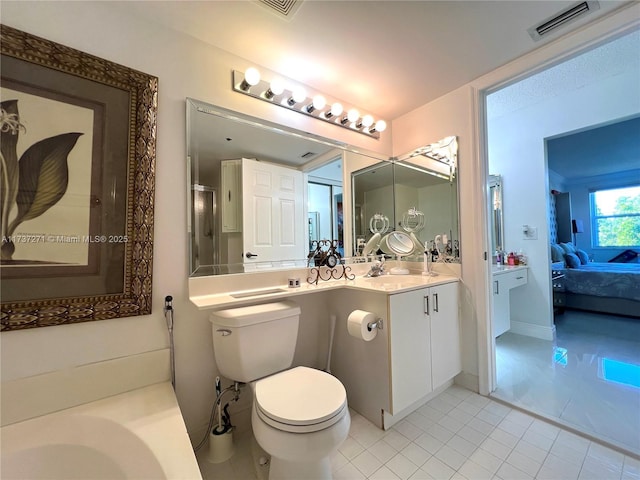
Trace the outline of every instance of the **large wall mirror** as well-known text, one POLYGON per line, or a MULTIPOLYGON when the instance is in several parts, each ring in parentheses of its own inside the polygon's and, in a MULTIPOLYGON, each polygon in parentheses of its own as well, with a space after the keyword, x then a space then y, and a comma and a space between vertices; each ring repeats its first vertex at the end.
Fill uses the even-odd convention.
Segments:
POLYGON ((351 218, 343 210, 343 154, 354 149, 347 145, 246 116, 195 99, 187 99, 187 154, 190 192, 188 233, 189 239, 190 277, 305 267, 315 240, 334 240, 341 256, 351 256, 352 252, 344 250, 343 233, 350 225, 351 218))
POLYGON ((415 246, 412 252, 406 254, 402 259, 422 261, 424 250, 433 250, 438 242, 448 261, 457 264, 460 260, 457 162, 457 141, 455 137, 448 137, 436 143, 419 148, 390 161, 385 161, 353 173, 352 178, 353 187, 354 249, 356 256, 365 257, 378 254, 393 255, 393 249, 388 249, 384 241, 385 235, 391 232, 405 232, 413 241, 415 246))

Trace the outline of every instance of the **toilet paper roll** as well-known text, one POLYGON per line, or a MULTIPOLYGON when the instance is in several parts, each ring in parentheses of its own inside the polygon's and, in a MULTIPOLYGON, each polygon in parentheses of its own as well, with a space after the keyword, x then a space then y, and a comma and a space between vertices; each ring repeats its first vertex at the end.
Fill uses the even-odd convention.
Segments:
POLYGON ((367 326, 370 323, 375 322, 377 318, 374 313, 361 310, 354 310, 348 317, 347 325, 348 333, 353 337, 367 341, 373 340, 377 334, 377 330, 376 328, 369 330, 367 326))

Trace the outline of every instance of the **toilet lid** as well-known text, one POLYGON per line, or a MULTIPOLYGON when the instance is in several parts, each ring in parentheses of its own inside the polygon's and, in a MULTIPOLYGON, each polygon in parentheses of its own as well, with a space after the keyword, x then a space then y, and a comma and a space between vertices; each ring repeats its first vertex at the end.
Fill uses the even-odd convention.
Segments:
POLYGON ((322 371, 306 367, 296 367, 258 381, 255 385, 255 404, 258 414, 264 421, 272 426, 281 430, 296 432, 304 432, 317 431, 331 426, 342 418, 347 409, 346 391, 341 382, 333 376, 322 371))

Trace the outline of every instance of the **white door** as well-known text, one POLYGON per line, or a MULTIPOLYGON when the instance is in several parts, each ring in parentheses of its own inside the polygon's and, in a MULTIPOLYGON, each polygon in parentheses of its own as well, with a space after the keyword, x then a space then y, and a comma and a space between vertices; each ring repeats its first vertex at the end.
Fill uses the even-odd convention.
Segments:
POLYGON ((277 264, 287 265, 287 261, 304 259, 307 255, 306 236, 306 227, 307 223, 304 211, 305 203, 303 173, 291 168, 249 159, 242 159, 243 194, 243 240, 244 246, 243 257, 245 265, 252 264, 270 266, 277 264))

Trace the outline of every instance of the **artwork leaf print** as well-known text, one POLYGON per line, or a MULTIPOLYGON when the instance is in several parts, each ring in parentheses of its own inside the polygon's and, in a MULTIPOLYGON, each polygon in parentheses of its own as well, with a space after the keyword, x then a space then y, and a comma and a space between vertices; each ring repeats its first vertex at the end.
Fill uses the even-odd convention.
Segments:
POLYGON ((69 174, 68 169, 68 157, 82 133, 70 132, 43 139, 30 146, 18 160, 17 153, 17 145, 20 132, 26 130, 20 119, 17 99, 0 102, 0 117, 1 125, 0 149, 2 193, 0 210, 2 214, 2 238, 1 257, 3 262, 12 260, 16 247, 11 237, 19 225, 43 214, 58 202, 67 190, 69 174), (14 209, 16 212, 15 217, 10 219, 14 209))

